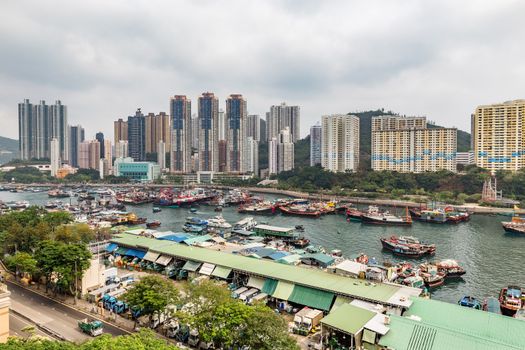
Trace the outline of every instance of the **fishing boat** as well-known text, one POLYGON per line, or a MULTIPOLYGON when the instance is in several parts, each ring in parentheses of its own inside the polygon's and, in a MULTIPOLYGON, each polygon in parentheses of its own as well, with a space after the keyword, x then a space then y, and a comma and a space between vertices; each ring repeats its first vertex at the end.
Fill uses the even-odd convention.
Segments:
POLYGON ((525 218, 519 217, 520 216, 515 216, 513 217, 512 217, 511 221, 505 222, 501 222, 501 223, 503 227, 506 232, 515 233, 525 233, 525 218))
POLYGON ((443 273, 437 272, 438 271, 434 269, 427 272, 420 272, 420 276, 423 278, 425 285, 429 288, 434 288, 440 286, 444 284, 445 276, 443 273))
POLYGON ((390 251, 395 255, 399 255, 409 257, 417 258, 421 257, 425 255, 431 255, 435 254, 435 244, 427 244, 419 241, 417 238, 409 236, 402 236, 398 237, 393 235, 393 236, 386 238, 380 238, 383 248, 390 251))
POLYGON ((199 234, 203 233, 206 229, 206 226, 189 224, 190 223, 185 223, 183 226, 183 230, 186 232, 192 233, 199 234))
POLYGON ((409 210, 411 217, 419 221, 425 222, 442 224, 447 222, 447 215, 444 210, 440 209, 432 210, 425 210, 411 209, 409 210))
POLYGON ((298 248, 302 248, 306 247, 310 244, 310 240, 309 239, 304 237, 301 237, 290 241, 290 244, 295 247, 298 248))
POLYGON ((466 307, 475 309, 480 310, 482 309, 482 306, 480 302, 475 298, 471 296, 464 296, 458 301, 458 305, 466 307))
POLYGON ((510 286, 501 289, 499 297, 500 309, 502 314, 508 316, 514 316, 518 310, 522 307, 522 301, 521 299, 522 295, 522 291, 520 287, 514 286, 510 286))
POLYGON ((65 198, 70 197, 70 193, 67 192, 60 189, 56 189, 52 190, 49 190, 48 192, 48 196, 54 198, 65 198))
POLYGON ((418 288, 422 289, 425 288, 425 283, 422 277, 420 276, 411 276, 407 277, 402 280, 402 284, 406 286, 414 288, 418 288))
POLYGON ((208 225, 208 221, 197 217, 187 217, 186 219, 186 223, 192 225, 204 226, 208 225))
POLYGON ((137 215, 133 213, 129 213, 127 217, 127 224, 134 225, 145 224, 147 220, 146 218, 137 217, 137 215))
POLYGON ((214 217, 207 220, 208 222, 207 229, 208 227, 208 232, 213 233, 231 233, 232 227, 232 225, 227 222, 223 217, 219 215, 214 217))
POLYGON ((249 231, 253 229, 257 224, 257 221, 252 217, 246 217, 241 220, 235 223, 234 225, 234 229, 237 230, 244 230, 249 231))
POLYGON ((361 222, 361 218, 364 213, 356 208, 350 207, 351 208, 347 208, 346 213, 347 221, 352 221, 361 222))
POLYGON ((238 211, 239 213, 258 214, 274 214, 275 212, 275 206, 269 202, 262 202, 252 205, 248 205, 242 204, 244 205, 239 206, 238 211))
POLYGON ((466 271, 460 266, 459 265, 457 261, 451 259, 448 259, 437 262, 436 264, 438 271, 443 273, 445 274, 447 278, 456 278, 460 277, 466 273, 466 271))
POLYGON ((388 211, 380 212, 378 208, 370 205, 369 211, 365 214, 361 215, 361 221, 365 224, 386 225, 407 226, 412 224, 412 220, 410 216, 407 208, 407 215, 403 217, 399 217, 391 214, 388 211))
POLYGON ((151 222, 150 222, 145 225, 149 228, 155 228, 161 226, 161 222, 156 220, 151 222))
POLYGON ((280 210, 282 214, 287 215, 292 215, 297 216, 308 217, 317 218, 321 216, 321 211, 316 209, 311 208, 306 205, 295 205, 293 206, 283 207, 279 207, 280 210))

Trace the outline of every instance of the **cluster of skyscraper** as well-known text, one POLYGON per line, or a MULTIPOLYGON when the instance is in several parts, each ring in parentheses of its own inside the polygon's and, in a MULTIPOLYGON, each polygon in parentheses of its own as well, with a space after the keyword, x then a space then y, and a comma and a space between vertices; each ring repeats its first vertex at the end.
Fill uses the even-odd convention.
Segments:
POLYGON ((143 160, 148 152, 143 144, 157 144, 157 149, 153 151, 158 154, 160 164, 168 154, 171 173, 211 172, 225 172, 235 174, 243 174, 248 173, 259 174, 259 159, 258 150, 260 141, 270 142, 269 161, 270 173, 293 169, 293 142, 299 138, 299 107, 283 104, 271 107, 266 120, 260 119, 259 115, 248 115, 246 98, 239 94, 232 94, 225 100, 225 112, 220 109, 218 98, 212 92, 206 92, 197 98, 197 115, 192 115, 192 101, 186 95, 176 95, 170 98, 169 105, 170 117, 168 121, 168 127, 164 128, 165 122, 160 120, 160 115, 151 121, 152 126, 162 122, 163 128, 151 127, 150 130, 170 130, 171 134, 159 133, 155 136, 149 136, 146 118, 138 111, 135 116, 129 117, 127 121, 120 119, 114 122, 116 153, 123 154, 118 149, 124 150, 127 146, 129 156, 136 160, 143 160), (166 153, 159 149, 165 146, 166 153))

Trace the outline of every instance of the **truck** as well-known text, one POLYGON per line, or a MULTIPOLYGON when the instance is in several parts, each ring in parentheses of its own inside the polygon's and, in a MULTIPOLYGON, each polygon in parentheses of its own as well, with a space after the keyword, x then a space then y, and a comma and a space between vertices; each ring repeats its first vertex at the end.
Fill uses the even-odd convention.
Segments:
POLYGON ((233 298, 237 298, 244 292, 248 290, 248 288, 246 287, 241 287, 237 289, 232 292, 231 294, 233 298))
POLYGON ((86 319, 78 320, 78 325, 81 331, 94 337, 98 336, 102 334, 103 334, 103 324, 101 321, 85 318, 86 319))
POLYGON ((294 315, 294 326, 293 330, 295 334, 306 335, 312 331, 316 329, 324 315, 323 311, 306 307, 305 307, 294 315))

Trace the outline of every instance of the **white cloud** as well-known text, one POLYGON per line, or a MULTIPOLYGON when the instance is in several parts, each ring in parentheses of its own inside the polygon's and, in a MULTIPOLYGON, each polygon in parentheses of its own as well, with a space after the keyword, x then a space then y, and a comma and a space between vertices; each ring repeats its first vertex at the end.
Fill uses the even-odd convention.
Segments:
POLYGON ((195 101, 202 91, 214 91, 219 97, 223 106, 228 93, 241 93, 247 97, 249 112, 264 115, 270 105, 284 101, 301 106, 303 134, 325 113, 339 113, 384 107, 404 114, 426 115, 439 124, 469 130, 469 115, 477 105, 525 97, 525 48, 522 43, 525 32, 521 19, 525 4, 518 1, 449 1, 204 1, 57 1, 20 1, 3 3, 0 15, 0 126, 3 135, 17 137, 17 103, 24 98, 53 100, 60 99, 69 106, 70 123, 84 125, 90 138, 98 129, 112 135, 112 120, 132 114, 137 106, 148 112, 167 111, 169 95, 186 94, 195 101))

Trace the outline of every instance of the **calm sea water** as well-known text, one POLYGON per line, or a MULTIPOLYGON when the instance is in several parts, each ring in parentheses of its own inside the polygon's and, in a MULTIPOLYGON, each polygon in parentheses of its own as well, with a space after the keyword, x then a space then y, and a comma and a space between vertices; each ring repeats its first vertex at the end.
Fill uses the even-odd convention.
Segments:
MULTIPOLYGON (((430 243, 435 243, 437 247, 435 259, 444 259, 449 258, 457 260, 467 271, 463 279, 455 282, 449 282, 433 291, 432 298, 455 303, 464 295, 471 295, 481 299, 491 296, 496 297, 503 286, 514 284, 525 287, 525 275, 523 271, 525 260, 525 235, 504 233, 500 223, 509 218, 501 216, 474 215, 470 222, 454 225, 443 225, 415 222, 412 227, 377 227, 346 221, 343 215, 330 215, 317 219, 278 215, 273 216, 257 216, 256 220, 260 223, 290 227, 302 224, 305 228, 304 235, 309 238, 314 245, 321 245, 329 251, 333 249, 341 249, 345 257, 353 257, 360 253, 364 253, 371 257, 375 257, 379 262, 386 261, 396 262, 404 260, 382 251, 379 238, 388 235, 411 235, 430 243)), ((186 217, 193 216, 208 218, 218 214, 209 206, 200 206, 197 213, 193 214, 186 208, 163 208, 161 213, 152 213, 152 203, 134 206, 127 206, 128 210, 152 220, 159 220, 163 224, 158 230, 169 230, 180 233, 186 217)), ((35 205, 41 205, 49 200, 46 193, 20 193, 0 192, 0 200, 6 201, 19 200, 26 200, 35 205)), ((246 215, 237 213, 235 206, 223 209, 222 216, 232 224, 246 215)), ((410 259, 415 263, 423 262, 427 259, 410 259)), ((273 196, 266 196, 268 200, 273 196)))

